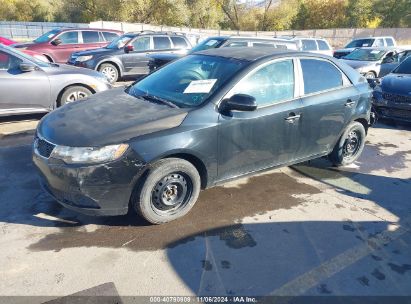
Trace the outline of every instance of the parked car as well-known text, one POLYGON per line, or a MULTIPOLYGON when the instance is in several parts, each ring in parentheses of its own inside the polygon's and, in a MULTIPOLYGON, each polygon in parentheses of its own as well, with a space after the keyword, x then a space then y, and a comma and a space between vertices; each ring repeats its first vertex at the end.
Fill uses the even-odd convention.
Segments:
POLYGON ((185 53, 187 49, 191 49, 191 44, 184 34, 172 32, 164 32, 142 31, 144 32, 128 33, 123 35, 112 42, 107 47, 88 51, 73 53, 69 59, 68 64, 83 67, 100 71, 108 77, 111 83, 116 82, 119 78, 127 76, 135 76, 144 75, 149 73, 148 64, 150 54, 167 52, 171 53, 178 52, 185 53))
POLYGON ((329 56, 293 51, 273 51, 267 48, 242 48, 211 49, 186 56, 154 72, 126 89, 120 88, 92 96, 85 102, 72 103, 45 116, 39 123, 34 143, 33 160, 39 172, 42 185, 63 206, 90 215, 117 215, 127 213, 129 206, 151 223, 158 224, 176 219, 186 214, 195 204, 201 188, 208 188, 232 179, 273 167, 284 166, 327 155, 335 165, 346 165, 355 161, 363 150, 371 108, 371 91, 366 80, 354 70, 329 56))
POLYGON ((333 56, 333 53, 332 48, 326 39, 320 38, 301 37, 295 36, 282 36, 279 38, 287 39, 291 41, 295 41, 299 50, 304 51, 322 54, 330 56, 333 56))
POLYGON ((354 39, 349 43, 342 49, 339 49, 334 52, 333 56, 336 58, 341 58, 349 54, 356 49, 359 48, 371 47, 376 48, 384 47, 389 48, 398 46, 394 38, 390 36, 385 36, 387 37, 376 37, 358 38, 354 39))
POLYGON ((375 87, 373 94, 373 109, 376 114, 377 118, 391 119, 393 120, 411 122, 411 57, 408 57, 397 67, 389 74, 380 80, 380 84, 375 87))
MULTIPOLYGON (((297 50, 297 46, 295 42, 290 41, 283 39, 253 37, 231 36, 218 36, 216 37, 210 37, 204 40, 191 49, 187 54, 191 54, 200 51, 212 48, 231 47, 266 47, 276 49, 284 49, 297 50)), ((150 55, 150 59, 148 64, 150 72, 154 71, 164 65, 185 55, 186 54, 167 54, 162 53, 158 54, 150 55)))
POLYGON ((42 54, 47 57, 50 62, 62 63, 66 63, 72 52, 98 48, 105 46, 122 34, 123 32, 114 30, 85 28, 70 28, 68 29, 54 29, 44 34, 37 38, 32 42, 28 43, 15 44, 14 47, 32 51, 42 54))
POLYGON ((343 61, 355 69, 365 77, 371 79, 384 76, 391 72, 409 53, 403 50, 395 48, 361 48, 354 51, 341 59, 339 59, 343 61))
POLYGON ((5 116, 17 114, 22 114, 47 112, 55 108, 70 102, 89 96, 94 93, 106 90, 111 87, 104 75, 97 72, 84 69, 76 68, 69 66, 43 62, 27 55, 16 49, 0 45, 0 116, 5 116))
MULTIPOLYGON (((28 50, 23 50, 24 53, 30 56, 34 57, 39 60, 46 62, 48 62, 48 59, 43 55, 36 52, 35 52, 28 50)), ((0 44, 2 44, 7 46, 18 43, 14 41, 3 37, 0 37, 0 44)))

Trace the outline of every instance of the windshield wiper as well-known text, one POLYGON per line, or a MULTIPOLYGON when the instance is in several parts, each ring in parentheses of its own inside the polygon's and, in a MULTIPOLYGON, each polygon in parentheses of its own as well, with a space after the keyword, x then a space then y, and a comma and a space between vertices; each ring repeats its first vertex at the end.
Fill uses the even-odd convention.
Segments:
POLYGON ((145 94, 145 95, 138 96, 141 97, 147 100, 157 102, 157 103, 159 102, 169 106, 173 108, 180 108, 177 105, 163 98, 148 94, 145 94))

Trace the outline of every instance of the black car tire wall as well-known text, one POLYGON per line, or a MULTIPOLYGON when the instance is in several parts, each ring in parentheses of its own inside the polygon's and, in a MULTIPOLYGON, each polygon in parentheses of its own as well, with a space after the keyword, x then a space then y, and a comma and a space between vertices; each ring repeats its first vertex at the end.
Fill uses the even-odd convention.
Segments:
POLYGON ((201 186, 201 178, 196 168, 189 162, 185 160, 177 158, 166 158, 158 161, 151 166, 145 178, 137 188, 134 195, 132 196, 131 203, 138 214, 152 224, 159 224, 169 222, 181 217, 188 213, 194 205, 198 198, 201 186), (174 173, 177 174, 183 174, 186 178, 190 180, 190 195, 187 199, 187 202, 177 211, 173 213, 162 213, 156 212, 157 208, 154 205, 152 197, 154 188, 164 177, 174 173))
POLYGON ((356 161, 361 154, 365 144, 366 132, 364 126, 359 122, 355 121, 350 123, 343 134, 338 141, 333 150, 329 156, 330 161, 336 166, 345 166, 350 164, 356 161), (344 146, 351 132, 355 132, 359 137, 360 141, 359 146, 355 153, 350 157, 348 158, 343 155, 344 146))
POLYGON ((62 106, 67 103, 67 100, 70 95, 74 93, 80 94, 84 96, 84 98, 92 95, 93 93, 88 89, 82 86, 72 86, 67 88, 66 88, 58 100, 58 105, 59 107, 62 106))

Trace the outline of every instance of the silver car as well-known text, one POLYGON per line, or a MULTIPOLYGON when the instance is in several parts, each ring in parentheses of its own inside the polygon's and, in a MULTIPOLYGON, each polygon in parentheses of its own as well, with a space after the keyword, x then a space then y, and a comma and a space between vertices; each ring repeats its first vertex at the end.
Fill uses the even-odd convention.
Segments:
POLYGON ((377 78, 385 76, 398 66, 408 55, 407 51, 399 49, 389 48, 361 48, 355 50, 341 59, 340 59, 350 66, 355 69, 361 74, 367 78, 377 78))
POLYGON ((98 92, 112 88, 105 76, 98 72, 86 69, 63 65, 42 62, 15 49, 1 45, 0 48, 0 116, 46 112, 70 102, 84 98, 98 92))

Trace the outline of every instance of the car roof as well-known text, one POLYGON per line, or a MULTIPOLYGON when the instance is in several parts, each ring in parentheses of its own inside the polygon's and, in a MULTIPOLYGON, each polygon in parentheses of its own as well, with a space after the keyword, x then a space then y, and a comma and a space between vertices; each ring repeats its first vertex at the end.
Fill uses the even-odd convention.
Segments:
POLYGON ((390 38, 395 39, 391 36, 369 36, 367 37, 356 37, 352 39, 352 41, 356 40, 365 39, 373 39, 386 38, 390 38))
POLYGON ((92 31, 98 31, 111 32, 122 33, 122 31, 118 30, 107 29, 97 28, 59 28, 60 32, 73 31, 92 31))
POLYGON ((293 50, 274 49, 269 47, 238 47, 232 48, 226 47, 228 48, 215 48, 197 52, 193 54, 198 54, 210 56, 215 56, 235 59, 247 61, 256 61, 265 58, 275 57, 294 56, 305 56, 332 59, 328 56, 324 56, 324 55, 306 52, 302 52, 293 50))
POLYGON ((386 51, 390 51, 401 50, 401 48, 399 47, 362 47, 360 48, 356 48, 359 49, 371 50, 386 51))

